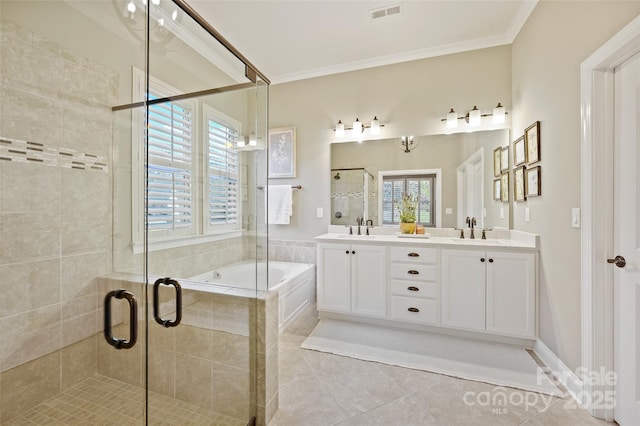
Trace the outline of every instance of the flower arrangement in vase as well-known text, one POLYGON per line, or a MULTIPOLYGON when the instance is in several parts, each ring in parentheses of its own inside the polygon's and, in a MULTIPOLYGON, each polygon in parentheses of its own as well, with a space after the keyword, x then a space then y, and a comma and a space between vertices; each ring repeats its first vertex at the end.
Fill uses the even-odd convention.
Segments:
POLYGON ((418 200, 416 195, 404 193, 402 196, 401 200, 396 200, 395 204, 400 213, 400 231, 404 234, 411 234, 415 233, 416 225, 416 212, 418 200))

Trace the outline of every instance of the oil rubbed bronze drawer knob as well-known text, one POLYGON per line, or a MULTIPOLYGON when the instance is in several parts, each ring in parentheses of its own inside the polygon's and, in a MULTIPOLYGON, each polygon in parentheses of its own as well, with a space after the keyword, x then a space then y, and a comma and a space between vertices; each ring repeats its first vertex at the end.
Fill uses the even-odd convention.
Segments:
POLYGON ((410 270, 409 269, 408 274, 414 275, 418 275, 419 273, 419 271, 415 270, 410 270))
POLYGON ((407 256, 412 257, 419 257, 419 254, 414 252, 412 252, 407 254, 409 255, 407 256))
POLYGON ((419 291, 419 288, 414 286, 411 286, 407 288, 407 290, 416 292, 419 291))
POLYGON ((409 309, 408 307, 408 311, 414 313, 418 313, 419 311, 419 309, 414 307, 410 307, 409 309))

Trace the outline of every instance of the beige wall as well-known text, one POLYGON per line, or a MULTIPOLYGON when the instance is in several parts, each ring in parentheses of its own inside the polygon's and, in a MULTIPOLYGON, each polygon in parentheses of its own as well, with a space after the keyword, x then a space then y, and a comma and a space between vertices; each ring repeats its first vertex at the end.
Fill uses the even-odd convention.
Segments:
POLYGON ((333 128, 339 119, 348 123, 358 118, 367 124, 376 114, 384 125, 379 139, 398 137, 409 134, 422 135, 443 133, 444 125, 441 120, 452 106, 460 110, 475 106, 488 109, 501 102, 510 110, 511 88, 511 46, 504 46, 452 55, 340 74, 272 86, 270 92, 270 127, 297 126, 297 178, 272 180, 273 184, 285 183, 302 184, 303 190, 294 192, 294 209, 291 225, 270 225, 269 238, 286 240, 307 240, 326 232, 330 219, 330 144, 334 139, 333 128), (320 219, 316 217, 316 207, 324 208, 324 217, 320 219))
POLYGON ((541 234, 540 318, 540 338, 572 371, 581 365, 580 229, 572 228, 570 224, 571 207, 580 207, 580 63, 640 13, 640 2, 559 2, 541 1, 537 6, 512 46, 513 104, 512 135, 514 139, 522 134, 524 128, 537 120, 541 122, 542 196, 517 205, 514 209, 514 228, 521 230, 541 234), (524 207, 530 207, 531 222, 524 221, 524 207))

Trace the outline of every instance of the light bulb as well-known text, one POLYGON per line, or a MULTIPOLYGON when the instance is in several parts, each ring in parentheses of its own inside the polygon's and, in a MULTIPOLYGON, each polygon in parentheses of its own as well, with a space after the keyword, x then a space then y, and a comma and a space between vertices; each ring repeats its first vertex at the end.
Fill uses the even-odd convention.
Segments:
POLYGON ((153 5, 158 6, 160 4, 160 0, 151 0, 153 5))
POLYGON ((249 141, 249 145, 254 147, 257 146, 257 141, 256 134, 253 132, 250 133, 249 141))
POLYGON ((370 131, 371 135, 376 135, 380 134, 380 123, 376 116, 375 116, 371 123, 370 127, 370 131))
POLYGON ((446 122, 446 128, 448 129, 452 129, 457 128, 458 124, 458 119, 457 114, 452 107, 450 111, 447 115, 446 122))
POLYGON ((359 120, 358 117, 355 122, 353 124, 353 132, 354 136, 359 136, 362 132, 362 124, 359 120))
POLYGON ((494 108, 493 113, 493 123, 496 124, 501 124, 505 122, 505 110, 504 106, 501 105, 501 103, 497 103, 499 104, 494 108))
POLYGON ((134 14, 136 10, 136 6, 133 1, 130 1, 127 5, 127 10, 132 14, 134 14))
POLYGON ((336 126, 335 135, 337 137, 344 137, 345 135, 345 131, 344 124, 343 124, 340 119, 336 126))
POLYGON ((163 27, 164 25, 164 18, 159 18, 158 21, 159 26, 163 27))
POLYGON ((178 11, 176 8, 172 13, 171 17, 174 22, 177 19, 178 15, 178 11))
POLYGON ((479 126, 481 123, 481 111, 476 107, 478 106, 474 106, 473 111, 472 109, 469 113, 469 125, 472 126, 479 126))

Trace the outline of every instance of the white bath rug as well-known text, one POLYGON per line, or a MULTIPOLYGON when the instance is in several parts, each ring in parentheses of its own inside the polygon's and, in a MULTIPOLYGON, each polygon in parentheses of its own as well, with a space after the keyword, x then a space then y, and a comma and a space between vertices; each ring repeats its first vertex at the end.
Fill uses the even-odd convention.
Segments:
POLYGON ((484 342, 476 340, 424 332, 327 319, 322 319, 302 345, 303 348, 370 361, 437 373, 455 377, 557 396, 564 395, 543 372, 538 373, 538 364, 524 348, 517 346, 484 342))

